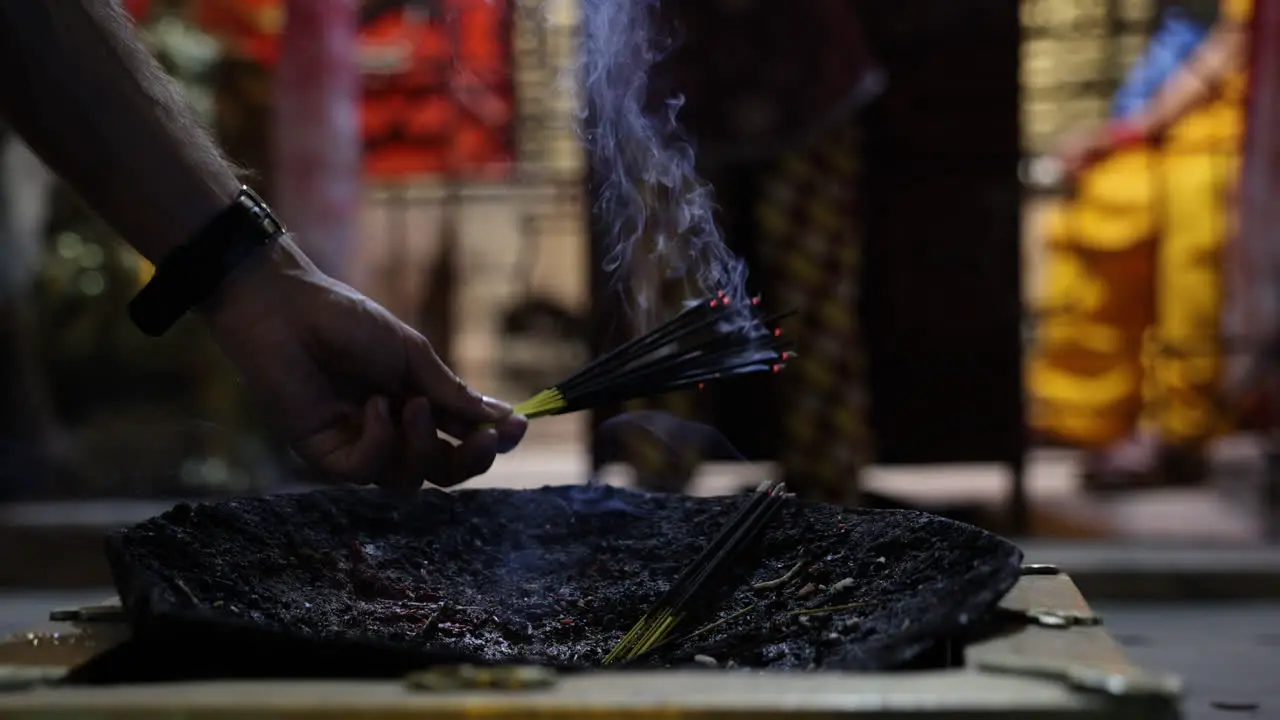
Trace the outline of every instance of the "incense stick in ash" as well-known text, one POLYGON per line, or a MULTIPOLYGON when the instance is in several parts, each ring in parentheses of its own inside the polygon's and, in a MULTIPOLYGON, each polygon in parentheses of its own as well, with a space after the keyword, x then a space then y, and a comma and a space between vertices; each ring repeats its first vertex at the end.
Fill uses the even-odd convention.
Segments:
POLYGON ((726 377, 763 372, 779 372, 795 354, 788 349, 774 323, 791 313, 765 318, 758 317, 754 307, 744 310, 733 306, 723 291, 719 296, 691 305, 669 321, 650 332, 633 339, 596 359, 562 382, 540 392, 515 407, 516 412, 530 418, 564 414, 666 393, 726 377))
POLYGON ((694 562, 689 565, 678 578, 604 659, 605 665, 634 660, 664 641, 692 613, 705 609, 713 594, 721 591, 724 574, 762 532, 785 498, 785 484, 775 480, 762 483, 694 562))

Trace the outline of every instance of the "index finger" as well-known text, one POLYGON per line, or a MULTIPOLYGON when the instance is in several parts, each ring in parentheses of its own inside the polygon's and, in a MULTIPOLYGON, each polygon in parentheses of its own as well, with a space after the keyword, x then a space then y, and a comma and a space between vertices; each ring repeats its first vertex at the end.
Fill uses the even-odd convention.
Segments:
POLYGON ((476 392, 444 364, 424 336, 417 335, 408 348, 410 382, 414 390, 426 396, 437 410, 452 414, 457 420, 478 424, 496 423, 510 416, 513 412, 511 406, 476 392))

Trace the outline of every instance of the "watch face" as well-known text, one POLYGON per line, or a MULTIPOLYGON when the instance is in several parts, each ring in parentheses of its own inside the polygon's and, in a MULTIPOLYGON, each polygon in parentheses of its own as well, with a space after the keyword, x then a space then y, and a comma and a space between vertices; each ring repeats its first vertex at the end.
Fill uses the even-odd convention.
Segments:
POLYGON ((247 220, 253 227, 245 228, 251 232, 255 230, 265 236, 260 239, 264 242, 285 233, 286 229, 267 204, 250 188, 243 186, 237 198, 236 206, 242 208, 248 212, 247 220))

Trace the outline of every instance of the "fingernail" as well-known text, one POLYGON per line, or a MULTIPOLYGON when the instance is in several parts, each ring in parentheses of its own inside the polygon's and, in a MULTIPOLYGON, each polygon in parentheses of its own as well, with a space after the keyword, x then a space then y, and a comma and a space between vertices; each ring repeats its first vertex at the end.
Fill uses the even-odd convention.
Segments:
POLYGON ((487 396, 482 398, 485 409, 497 416, 504 417, 511 414, 512 408, 509 404, 487 396))
POLYGON ((384 418, 390 418, 390 403, 388 398, 384 397, 378 397, 375 401, 375 407, 378 414, 384 418))

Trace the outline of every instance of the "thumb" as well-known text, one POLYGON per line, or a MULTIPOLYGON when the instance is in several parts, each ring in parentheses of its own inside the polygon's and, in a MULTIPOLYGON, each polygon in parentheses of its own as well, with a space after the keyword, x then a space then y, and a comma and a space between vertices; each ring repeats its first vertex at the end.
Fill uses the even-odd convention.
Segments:
POLYGON ((498 422, 510 416, 513 411, 510 405, 482 395, 471 388, 449 368, 444 364, 425 337, 418 335, 409 345, 409 369, 411 374, 410 383, 430 400, 435 407, 454 416, 458 420, 480 424, 498 422))

